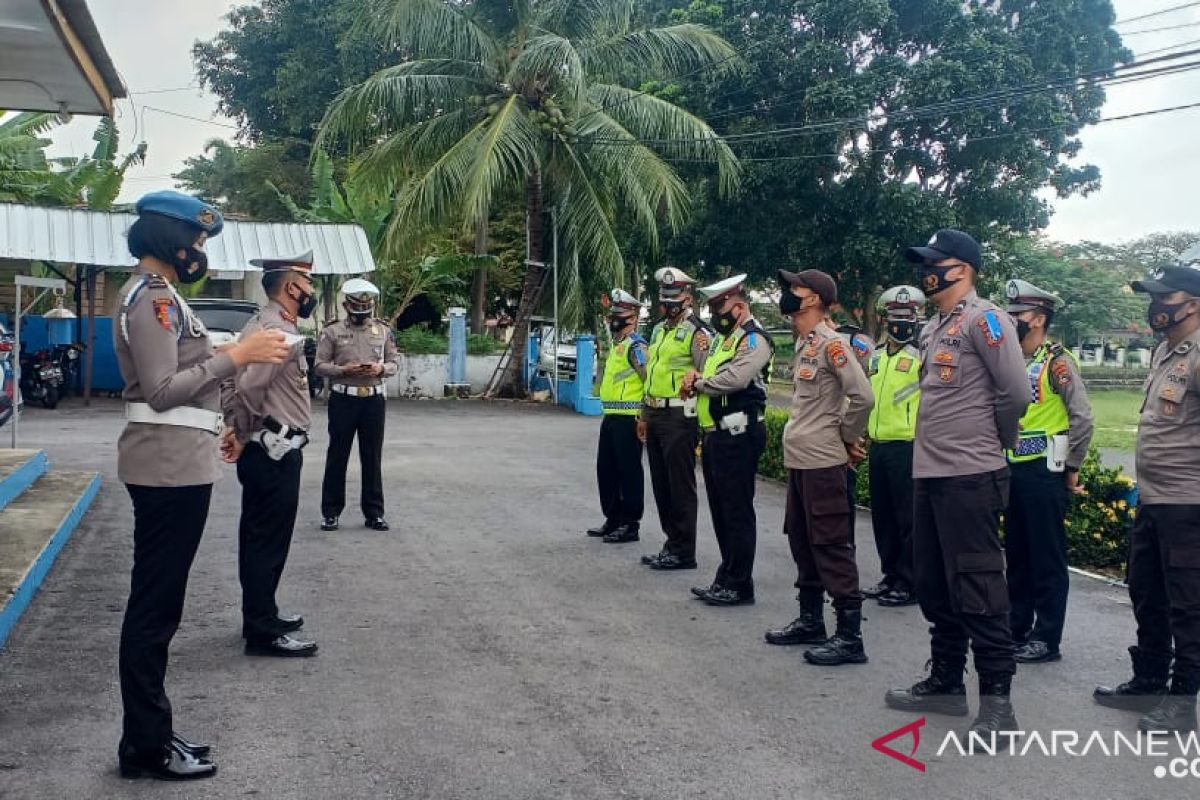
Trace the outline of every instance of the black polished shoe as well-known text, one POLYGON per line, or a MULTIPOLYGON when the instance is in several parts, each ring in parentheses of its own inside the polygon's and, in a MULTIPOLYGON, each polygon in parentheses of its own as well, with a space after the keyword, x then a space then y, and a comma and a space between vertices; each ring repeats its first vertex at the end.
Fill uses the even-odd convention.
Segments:
POLYGON ((693 559, 684 559, 677 555, 672 553, 664 553, 647 564, 651 569, 658 570, 688 570, 697 568, 697 562, 693 559))
POLYGON ((717 606, 727 606, 750 605, 755 604, 755 597, 753 593, 736 591, 728 588, 721 587, 710 589, 702 598, 706 604, 717 606))
POLYGON ((586 531, 586 536, 598 538, 606 536, 619 526, 606 520, 601 526, 590 528, 586 531))
POLYGON ((882 581, 875 585, 862 589, 861 592, 865 598, 872 599, 877 598, 891 590, 892 586, 886 582, 882 581))
POLYGON ((147 777, 163 780, 176 781, 193 780, 213 777, 217 771, 216 764, 205 758, 195 756, 174 745, 169 745, 154 753, 139 753, 123 746, 119 748, 119 772, 123 778, 140 778, 147 777))
POLYGON ((641 555, 640 562, 644 565, 650 565, 656 561, 668 555, 669 555, 668 551, 664 550, 652 555, 641 555))
POLYGON ((375 517, 377 518, 366 519, 364 525, 369 529, 377 531, 388 531, 390 527, 386 520, 382 517, 375 517))
POLYGON ((209 755, 212 749, 210 745, 191 742, 173 731, 171 742, 173 746, 197 758, 203 758, 209 755))
POLYGON ((308 657, 316 655, 319 646, 315 642, 299 640, 286 635, 282 635, 268 642, 258 642, 248 641, 245 646, 245 654, 255 656, 290 657, 308 657))
POLYGON ((1058 648, 1051 649, 1047 643, 1036 640, 1032 640, 1016 648, 1014 655, 1015 660, 1022 663, 1043 663, 1061 661, 1062 655, 1058 648))
POLYGON ((603 542, 608 543, 623 543, 639 541, 639 526, 636 524, 626 524, 617 527, 603 537, 603 542))
POLYGON ((1137 645, 1129 648, 1133 668, 1133 679, 1115 686, 1097 686, 1093 694, 1094 700, 1100 705, 1121 710, 1147 712, 1155 708, 1167 692, 1172 660, 1172 653, 1150 653, 1142 651, 1137 645))
POLYGON ((892 588, 877 596, 876 598, 879 605, 886 607, 903 607, 917 604, 918 600, 914 593, 900 588, 892 588))
POLYGON ((338 530, 340 526, 338 517, 334 516, 324 517, 319 530, 330 532, 338 530))
POLYGON ((706 587, 691 587, 690 592, 696 597, 700 599, 705 599, 710 592, 719 590, 719 587, 715 583, 706 587))
POLYGON ((302 629, 304 625, 304 618, 298 614, 291 614, 287 615, 281 615, 276 618, 276 628, 282 633, 290 633, 302 629))

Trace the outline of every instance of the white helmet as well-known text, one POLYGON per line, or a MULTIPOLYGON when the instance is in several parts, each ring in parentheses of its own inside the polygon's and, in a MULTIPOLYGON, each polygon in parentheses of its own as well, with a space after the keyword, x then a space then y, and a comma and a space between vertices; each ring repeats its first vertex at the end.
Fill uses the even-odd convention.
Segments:
POLYGON ((347 311, 354 317, 368 317, 374 313, 376 300, 380 294, 379 290, 372 282, 359 278, 354 278, 345 282, 341 288, 341 292, 344 296, 347 311))
POLYGON ((876 304, 876 310, 882 314, 902 316, 919 316, 923 311, 926 301, 924 293, 916 287, 907 285, 900 285, 889 288, 880 295, 876 304))

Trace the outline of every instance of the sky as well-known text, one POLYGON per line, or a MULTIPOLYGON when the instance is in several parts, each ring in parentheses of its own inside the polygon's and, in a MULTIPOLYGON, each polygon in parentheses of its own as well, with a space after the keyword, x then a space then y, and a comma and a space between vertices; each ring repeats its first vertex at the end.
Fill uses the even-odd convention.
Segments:
MULTIPOLYGON (((131 100, 118 102, 118 123, 125 151, 142 138, 149 143, 146 165, 130 170, 120 200, 129 202, 149 190, 174 187, 170 175, 180 170, 186 157, 198 154, 211 137, 233 138, 232 121, 217 114, 215 97, 198 89, 190 50, 196 39, 208 40, 225 26, 223 16, 238 3, 225 0, 89 0, 89 6, 108 50, 132 94, 131 100), (173 117, 164 111, 196 117, 204 121, 173 117)), ((1059 200, 1048 193, 1056 210, 1046 235, 1061 241, 1127 241, 1155 231, 1200 229, 1200 150, 1197 146, 1200 108, 1098 125, 1082 132, 1083 149, 1078 161, 1101 167, 1103 187, 1089 196, 1059 200)), ((1128 47, 1138 54, 1187 42, 1200 48, 1200 6, 1139 20, 1132 18, 1183 4, 1182 0, 1113 0, 1118 20, 1132 20, 1118 26, 1128 47), (1178 26, 1172 30, 1131 34, 1178 26)), ((1110 88, 1102 116, 1110 117, 1200 102, 1200 71, 1110 88)), ((95 119, 80 118, 54 134, 55 155, 80 155, 90 152, 95 119)))

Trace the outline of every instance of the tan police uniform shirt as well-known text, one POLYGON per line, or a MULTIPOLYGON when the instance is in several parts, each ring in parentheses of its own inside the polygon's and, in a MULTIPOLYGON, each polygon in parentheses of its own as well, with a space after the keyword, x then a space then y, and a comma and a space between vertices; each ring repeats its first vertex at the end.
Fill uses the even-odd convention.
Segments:
MULTIPOLYGON (((126 402, 147 404, 158 413, 182 406, 220 412, 220 383, 236 375, 236 367, 228 354, 214 354, 205 327, 163 277, 139 272, 127 282, 120 293, 121 311, 113 336, 118 363, 125 385, 123 396, 126 402), (133 292, 131 303, 124 305, 133 292)), ((118 440, 118 476, 126 484, 157 487, 201 485, 214 483, 219 475, 218 437, 209 431, 173 425, 128 423, 118 440)))
MULTIPOLYGON (((1049 383, 1051 388, 1063 401, 1067 411, 1069 423, 1068 436, 1068 453, 1065 463, 1068 468, 1078 470, 1086 458, 1088 450, 1094 431, 1094 418, 1084 383, 1074 360, 1057 346, 1047 343, 1047 347, 1058 347, 1059 352, 1051 357, 1048 366, 1050 370, 1049 383)), ((1035 391, 1031 382, 1031 391, 1035 391)))
POLYGON ((793 363, 793 399, 783 435, 784 465, 789 469, 821 469, 845 465, 849 461, 845 445, 857 441, 864 433, 874 399, 868 378, 851 348, 837 332, 821 322, 812 332, 796 341, 793 363))
MULTIPOLYGON (((263 428, 265 419, 269 417, 294 429, 308 430, 311 425, 311 402, 308 391, 307 364, 302 340, 292 345, 288 358, 281 364, 250 364, 238 374, 233 394, 225 399, 226 422, 233 427, 239 440, 245 444, 263 428)), ((271 300, 243 329, 242 336, 261 330, 278 330, 285 334, 298 334, 297 324, 276 300, 271 300)))
POLYGON ((999 470, 1007 466, 1004 448, 1016 446, 1019 422, 1033 396, 1012 317, 972 290, 954 309, 929 321, 920 334, 921 370, 921 394, 914 447, 914 477, 918 479, 970 475, 999 470))
POLYGON ((314 365, 314 372, 334 383, 350 386, 377 386, 398 372, 398 354, 389 326, 377 319, 371 319, 360 325, 353 324, 346 318, 324 328, 319 338, 314 365), (358 364, 381 364, 384 371, 382 376, 350 375, 345 374, 345 367, 358 364))
POLYGON ((1152 359, 1151 372, 1145 384, 1146 394, 1141 411, 1136 448, 1136 468, 1140 504, 1200 504, 1200 331, 1196 331, 1173 348, 1166 342, 1159 344, 1152 359))
MULTIPOLYGON (((697 378, 694 385, 695 392, 715 397, 737 393, 755 384, 766 394, 768 387, 763 374, 773 355, 771 344, 766 339, 765 329, 752 317, 744 321, 728 337, 741 337, 737 353, 728 361, 721 365, 713 375, 707 378, 697 378), (760 338, 764 341, 752 341, 751 336, 760 338)), ((721 337, 719 346, 729 340, 725 337, 721 337)), ((693 344, 693 359, 697 353, 693 344)), ((697 330, 696 337, 704 332, 697 330)))

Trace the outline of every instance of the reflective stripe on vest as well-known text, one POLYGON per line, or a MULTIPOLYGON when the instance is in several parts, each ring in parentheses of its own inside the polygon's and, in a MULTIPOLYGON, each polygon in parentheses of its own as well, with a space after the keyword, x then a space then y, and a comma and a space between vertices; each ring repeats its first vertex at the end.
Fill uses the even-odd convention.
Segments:
MULTIPOLYGON (((1006 450, 1007 459, 1013 463, 1032 461, 1044 457, 1049 437, 1069 430, 1069 415, 1064 401, 1050 386, 1050 363, 1056 355, 1044 344, 1034 355, 1027 368, 1030 381, 1033 399, 1021 421, 1021 432, 1016 450, 1006 450)), ((1063 353, 1074 361, 1074 355, 1064 349, 1063 353)))
POLYGON ((906 346, 893 355, 884 347, 874 353, 871 360, 870 377, 871 388, 876 399, 868 420, 868 435, 872 441, 910 441, 914 438, 919 404, 920 359, 912 348, 906 346))
POLYGON ((689 370, 694 368, 691 351, 696 328, 688 319, 683 319, 675 328, 667 328, 664 323, 656 326, 652 334, 648 353, 646 393, 657 398, 678 398, 683 378, 689 370))
POLYGON ((644 381, 630 363, 632 338, 627 337, 611 347, 606 358, 604 373, 600 389, 600 398, 604 414, 635 415, 639 413, 644 393, 644 381))

